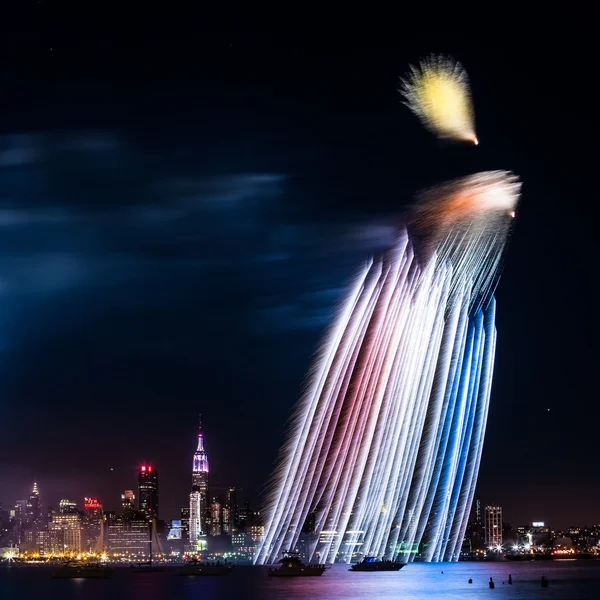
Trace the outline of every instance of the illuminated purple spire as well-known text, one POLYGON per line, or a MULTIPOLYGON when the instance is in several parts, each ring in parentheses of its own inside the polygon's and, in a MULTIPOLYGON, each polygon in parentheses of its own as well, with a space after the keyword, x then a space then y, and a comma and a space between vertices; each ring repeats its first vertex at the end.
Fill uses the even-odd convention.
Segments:
POLYGON ((204 441, 203 437, 201 416, 200 414, 197 449, 193 458, 192 489, 190 496, 190 505, 189 538, 191 546, 196 549, 201 536, 205 535, 208 530, 207 515, 208 517, 209 479, 209 467, 207 455, 204 448, 204 441))
POLYGON ((203 438, 202 427, 201 414, 199 421, 198 442, 197 449, 194 454, 193 461, 193 473, 209 473, 209 468, 207 455, 204 448, 204 443, 203 438))

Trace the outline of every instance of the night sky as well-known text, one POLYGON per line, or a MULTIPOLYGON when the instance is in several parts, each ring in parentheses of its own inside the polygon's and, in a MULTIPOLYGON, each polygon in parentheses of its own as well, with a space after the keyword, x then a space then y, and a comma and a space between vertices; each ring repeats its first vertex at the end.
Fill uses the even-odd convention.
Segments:
POLYGON ((498 292, 498 341, 494 384, 478 488, 483 504, 498 503, 513 526, 541 519, 557 527, 599 522, 597 348, 597 190, 590 117, 576 87, 590 67, 580 46, 560 47, 556 28, 493 45, 431 38, 401 45, 397 35, 340 40, 216 32, 208 27, 158 30, 142 22, 128 39, 99 27, 84 28, 49 5, 24 5, 9 36, 4 34, 0 78, 0 501, 7 505, 27 495, 36 477, 44 505, 96 495, 113 510, 123 489, 137 489, 136 466, 150 460, 160 472, 161 517, 173 519, 187 502, 198 415, 202 412, 215 495, 223 485, 244 488, 255 501, 267 479, 313 354, 351 277, 365 259, 391 241, 396 223, 418 190, 448 179, 488 169, 511 169, 525 182, 518 217, 498 292), (408 64, 432 51, 449 53, 462 61, 471 78, 480 147, 438 142, 400 102, 396 87, 408 64))

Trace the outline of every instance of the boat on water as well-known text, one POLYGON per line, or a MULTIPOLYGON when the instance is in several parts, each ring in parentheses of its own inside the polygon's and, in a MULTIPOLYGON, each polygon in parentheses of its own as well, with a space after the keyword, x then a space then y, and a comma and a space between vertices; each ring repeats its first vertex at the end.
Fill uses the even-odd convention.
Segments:
POLYGON ((164 571, 164 567, 152 564, 152 561, 148 561, 146 562, 141 562, 134 564, 130 565, 132 572, 137 573, 156 573, 164 571))
POLYGON ((277 563, 281 565, 278 569, 273 569, 270 567, 268 571, 268 576, 288 577, 303 576, 321 576, 324 572, 326 568, 325 565, 320 564, 306 565, 301 561, 298 553, 289 551, 283 553, 283 558, 277 563))
POLYGON ((230 574, 234 567, 226 562, 222 563, 219 561, 215 563, 208 563, 200 562, 194 559, 189 561, 187 564, 179 568, 177 572, 178 575, 195 576, 224 576, 230 574))
POLYGON ((112 568, 96 563, 88 563, 75 561, 67 562, 67 563, 52 573, 52 578, 108 578, 112 576, 113 572, 112 568))
POLYGON ((156 573, 164 571, 164 566, 153 565, 152 543, 152 539, 150 542, 150 557, 148 561, 139 562, 130 565, 132 572, 137 573, 156 573))
POLYGON ((550 560, 554 557, 548 553, 508 553, 503 557, 510 561, 529 561, 550 560))
POLYGON ((362 561, 351 566, 350 571, 361 572, 365 572, 398 571, 404 567, 406 563, 402 563, 391 561, 384 559, 379 560, 375 557, 365 557, 362 561))

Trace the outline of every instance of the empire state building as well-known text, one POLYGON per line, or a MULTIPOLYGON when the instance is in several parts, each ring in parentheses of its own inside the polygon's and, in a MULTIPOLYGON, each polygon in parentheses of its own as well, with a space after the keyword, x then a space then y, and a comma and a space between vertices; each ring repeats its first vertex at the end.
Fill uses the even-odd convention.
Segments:
POLYGON ((190 544, 193 550, 201 550, 201 538, 207 534, 208 501, 209 495, 208 489, 209 481, 209 467, 207 455, 204 447, 204 443, 201 420, 200 418, 197 447, 193 457, 192 484, 192 490, 190 494, 190 505, 189 530, 190 544))

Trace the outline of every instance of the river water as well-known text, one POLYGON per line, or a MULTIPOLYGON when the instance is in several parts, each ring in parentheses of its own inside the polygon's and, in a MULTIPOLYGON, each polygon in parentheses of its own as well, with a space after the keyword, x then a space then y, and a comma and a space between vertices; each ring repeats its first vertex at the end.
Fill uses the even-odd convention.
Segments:
POLYGON ((537 599, 600 600, 600 560, 566 560, 562 561, 523 563, 519 562, 410 564, 399 572, 381 573, 349 573, 344 565, 337 565, 327 570, 322 577, 294 578, 290 579, 267 577, 265 568, 253 567, 237 567, 231 575, 224 577, 187 577, 175 575, 173 568, 157 574, 133 574, 126 568, 116 569, 112 578, 104 580, 63 580, 51 578, 51 569, 44 567, 10 567, 0 569, 0 600, 231 600, 235 599, 252 600, 369 600, 454 599, 458 600, 477 599, 537 599), (543 590, 540 583, 543 574, 549 579, 549 587, 543 590), (496 589, 489 589, 488 583, 490 576, 494 579, 496 589), (513 586, 507 583, 509 574, 513 575, 513 586))

